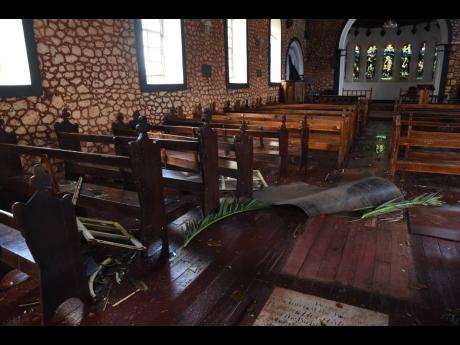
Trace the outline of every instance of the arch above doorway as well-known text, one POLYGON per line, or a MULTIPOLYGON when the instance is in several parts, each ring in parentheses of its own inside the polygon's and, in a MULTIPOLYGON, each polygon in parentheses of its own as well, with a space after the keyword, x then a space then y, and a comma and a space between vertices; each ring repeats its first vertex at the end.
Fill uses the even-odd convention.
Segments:
POLYGON ((286 53, 285 68, 285 80, 304 80, 304 57, 302 49, 300 42, 297 38, 293 38, 289 43, 288 48, 286 53), (295 71, 292 70, 291 66, 294 66, 295 71))

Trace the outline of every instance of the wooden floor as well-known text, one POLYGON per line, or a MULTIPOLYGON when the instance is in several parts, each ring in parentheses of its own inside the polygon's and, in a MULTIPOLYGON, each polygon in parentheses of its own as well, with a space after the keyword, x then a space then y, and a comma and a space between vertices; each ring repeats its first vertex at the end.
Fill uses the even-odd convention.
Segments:
MULTIPOLYGON (((252 325, 275 285, 390 314, 390 325, 446 324, 444 315, 449 308, 460 307, 460 243, 423 236, 409 234, 405 221, 393 222, 351 222, 342 216, 317 217, 309 219, 299 210, 293 207, 276 207, 268 209, 239 215, 217 224, 200 235, 186 248, 181 248, 183 242, 179 228, 184 219, 180 219, 170 225, 171 250, 174 254, 169 258, 160 259, 156 250, 148 267, 136 262, 120 285, 115 283, 112 287, 107 308, 104 312, 98 305, 86 302, 82 320, 75 320, 79 325, 252 325), (143 280, 149 288, 116 307, 110 305, 137 289, 129 280, 143 280)), ((391 121, 371 120, 362 136, 356 140, 345 170, 334 170, 335 155, 311 153, 309 175, 305 182, 323 186, 332 186, 372 174, 386 176, 386 159, 390 141, 391 121)), ((12 288, 0 290, 0 324, 39 324, 37 306, 19 306, 38 300, 37 284, 30 279, 12 288)), ((409 195, 441 188, 449 203, 456 203, 460 198, 460 178, 419 174, 408 174, 400 177, 399 186, 409 195)), ((258 163, 268 180, 273 183, 277 178, 270 166, 258 163)), ((285 183, 300 178, 292 168, 289 178, 280 182, 285 183)))

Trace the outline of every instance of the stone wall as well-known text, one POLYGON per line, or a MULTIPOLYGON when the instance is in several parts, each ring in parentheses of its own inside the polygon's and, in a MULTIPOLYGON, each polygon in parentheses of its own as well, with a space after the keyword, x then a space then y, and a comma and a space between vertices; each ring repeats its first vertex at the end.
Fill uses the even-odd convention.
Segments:
POLYGON ((317 19, 313 20, 307 20, 308 34, 306 41, 305 64, 305 75, 306 79, 312 86, 315 91, 320 91, 326 89, 333 89, 334 85, 334 75, 337 62, 337 53, 338 41, 341 31, 346 20, 342 19, 326 19, 322 20, 317 19))
POLYGON ((452 40, 450 50, 450 58, 449 58, 447 75, 445 91, 445 96, 456 97, 456 93, 457 89, 460 85, 460 19, 450 19, 451 24, 452 28, 452 40))
MULTIPOLYGON (((138 110, 147 115, 152 122, 160 122, 171 106, 182 106, 185 114, 191 114, 193 107, 200 102, 205 107, 214 101, 220 110, 226 101, 245 100, 255 101, 259 96, 265 101, 268 96, 278 96, 278 87, 268 87, 268 69, 269 19, 248 19, 249 87, 244 89, 226 89, 225 78, 224 19, 211 19, 211 32, 204 32, 200 19, 185 20, 187 90, 168 92, 141 92, 139 82, 133 19, 40 19, 33 22, 38 54, 38 58, 44 92, 41 97, 0 98, 0 116, 5 120, 7 130, 15 130, 20 142, 36 145, 56 145, 56 140, 52 127, 63 107, 67 106, 72 114, 72 120, 79 123, 81 133, 108 133, 116 111, 124 112, 127 121, 133 112, 138 110), (211 78, 203 78, 201 70, 203 63, 213 66, 211 78), (259 69, 262 76, 256 76, 259 69)), ((296 20, 295 25, 287 30, 283 20, 283 50, 287 50, 287 42, 295 35, 303 42, 303 20, 296 20)))

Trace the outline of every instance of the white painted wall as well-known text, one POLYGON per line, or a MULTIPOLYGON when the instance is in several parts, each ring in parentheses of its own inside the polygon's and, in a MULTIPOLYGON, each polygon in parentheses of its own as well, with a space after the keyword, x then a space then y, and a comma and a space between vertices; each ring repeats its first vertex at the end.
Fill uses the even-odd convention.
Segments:
POLYGON ((407 26, 401 27, 402 33, 398 36, 395 29, 388 30, 384 37, 380 36, 381 28, 375 28, 371 30, 371 35, 367 36, 365 28, 361 28, 357 36, 354 35, 354 28, 350 28, 353 20, 350 20, 343 30, 349 30, 347 35, 341 37, 342 50, 341 51, 341 67, 339 85, 339 94, 343 89, 354 90, 361 90, 373 88, 373 99, 382 100, 394 100, 399 96, 401 87, 405 91, 408 87, 420 84, 433 84, 436 88, 433 94, 437 94, 440 80, 444 50, 443 33, 443 25, 440 29, 435 25, 436 21, 431 22, 431 29, 428 33, 424 28, 425 24, 421 24, 417 26, 417 31, 415 35, 411 32, 412 26, 407 26), (393 80, 389 81, 381 80, 381 76, 383 60, 383 52, 384 48, 388 43, 392 43, 396 48, 393 73, 393 80), (407 43, 412 43, 412 56, 410 64, 410 75, 408 80, 399 80, 400 59, 401 47, 407 43), (374 80, 368 82, 365 78, 365 73, 367 61, 366 51, 370 44, 374 44, 378 47, 376 66, 376 74, 374 80), (423 80, 416 80, 416 74, 418 57, 420 46, 423 41, 427 42, 424 67, 424 75, 423 80), (353 81, 352 77, 354 53, 354 48, 357 42, 361 47, 360 76, 359 81, 353 81), (432 73, 433 67, 434 50, 436 46, 438 47, 436 72, 433 79, 432 73))

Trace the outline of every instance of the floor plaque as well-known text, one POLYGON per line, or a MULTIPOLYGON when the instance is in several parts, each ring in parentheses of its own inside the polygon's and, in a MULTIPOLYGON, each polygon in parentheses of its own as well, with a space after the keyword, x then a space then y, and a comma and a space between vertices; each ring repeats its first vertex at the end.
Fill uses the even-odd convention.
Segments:
POLYGON ((387 326, 389 321, 388 315, 373 311, 306 294, 282 288, 275 288, 256 320, 254 326, 387 326))

